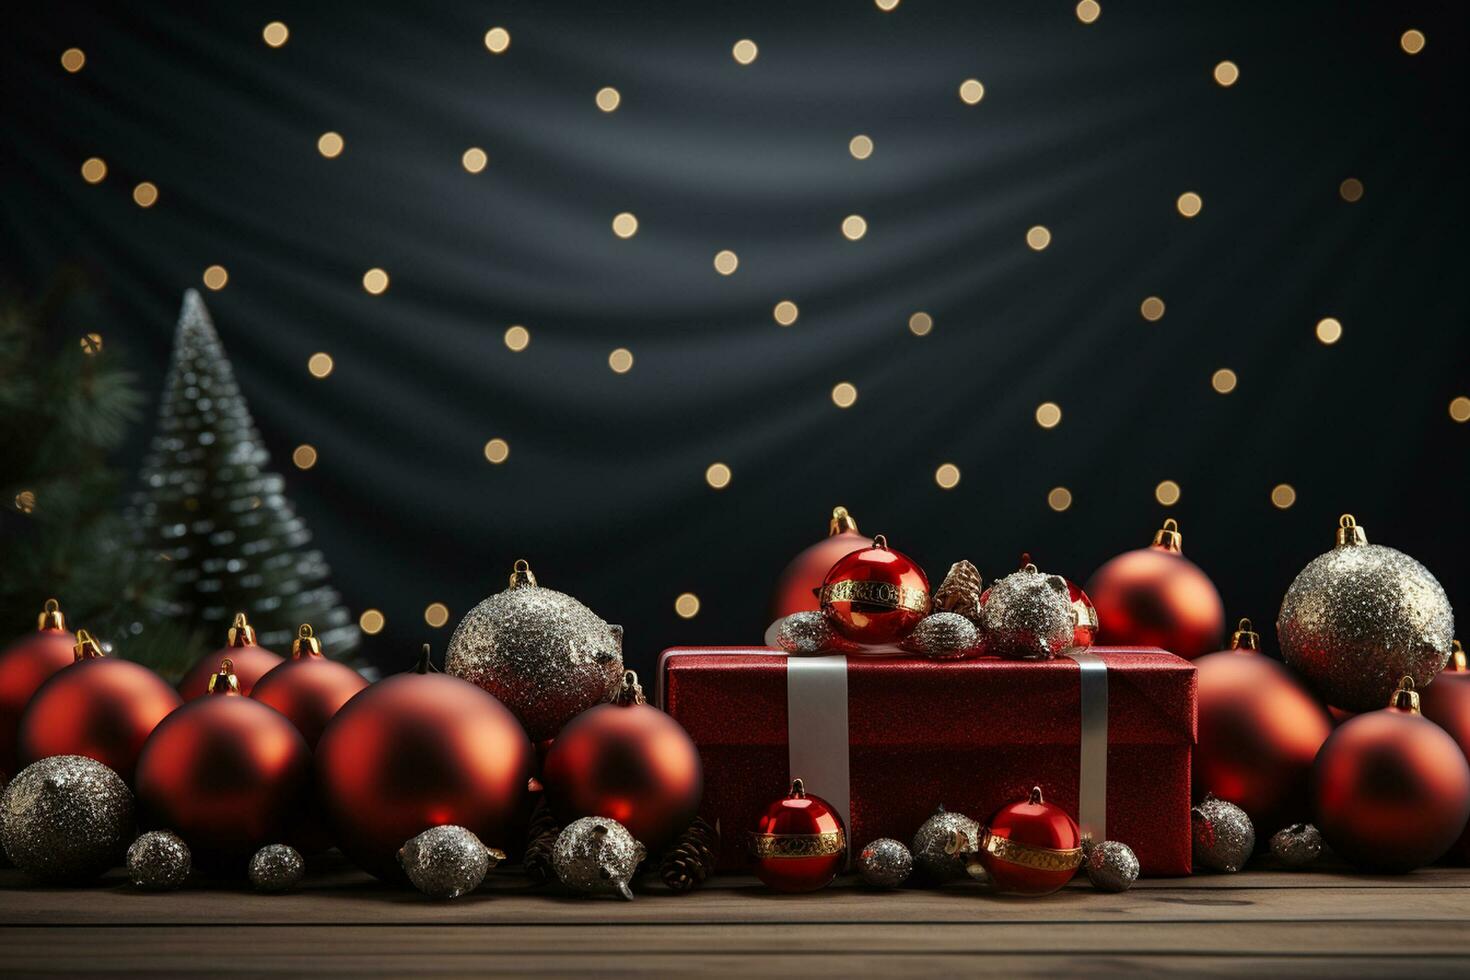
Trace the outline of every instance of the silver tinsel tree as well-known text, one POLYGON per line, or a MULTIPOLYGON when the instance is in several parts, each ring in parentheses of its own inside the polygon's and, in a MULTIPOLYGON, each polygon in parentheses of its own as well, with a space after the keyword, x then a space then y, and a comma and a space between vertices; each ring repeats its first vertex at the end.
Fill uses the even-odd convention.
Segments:
POLYGON ((157 427, 130 510, 140 551, 158 553, 169 561, 177 603, 167 618, 193 627, 193 642, 206 644, 196 653, 221 644, 236 612, 245 612, 265 646, 286 649, 299 623, 309 622, 335 657, 357 646, 359 630, 328 581, 329 569, 320 551, 309 547, 311 533, 285 497, 283 477, 267 470, 269 459, 202 298, 192 289, 185 291, 169 372, 159 408, 157 427))

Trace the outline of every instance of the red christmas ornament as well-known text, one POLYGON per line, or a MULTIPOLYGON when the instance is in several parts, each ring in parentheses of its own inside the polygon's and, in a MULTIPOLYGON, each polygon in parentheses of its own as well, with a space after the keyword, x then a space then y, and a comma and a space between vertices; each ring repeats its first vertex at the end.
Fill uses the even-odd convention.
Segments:
MULTIPOLYGON (((1452 654, 1447 666, 1421 695, 1422 714, 1443 728, 1458 744, 1462 752, 1470 756, 1470 671, 1465 652, 1459 640, 1452 642, 1452 654)), ((1464 830, 1446 857, 1458 863, 1470 863, 1470 824, 1464 830)))
POLYGON ((518 720, 499 700, 469 682, 438 672, 431 663, 427 644, 415 669, 377 682, 348 702, 327 725, 316 748, 316 768, 319 804, 337 844, 354 864, 387 881, 406 882, 395 855, 404 842, 434 825, 453 824, 468 828, 488 846, 508 850, 523 839, 534 751, 518 720))
POLYGON ((627 671, 617 700, 588 709, 571 720, 552 743, 546 755, 542 779, 552 808, 562 826, 584 816, 603 816, 619 821, 652 853, 656 853, 676 835, 684 831, 696 815, 703 792, 702 764, 697 748, 680 724, 664 712, 646 703, 634 672, 627 671))
POLYGON ((1218 649, 1224 629, 1224 606, 1217 590, 1207 575, 1181 554, 1182 537, 1175 520, 1167 519, 1149 548, 1125 552, 1102 565, 1087 583, 1086 590, 1095 605, 1099 623, 1096 642, 1112 645, 1159 646, 1187 660, 1218 649))
MULTIPOLYGON (((1085 591, 1073 581, 1062 577, 1067 587, 1075 620, 1073 646, 1086 647, 1094 645, 1099 625, 1099 619, 1097 611, 1092 601, 1085 591)), ((1033 565, 1030 553, 1023 553, 1018 567, 1023 570, 1029 565, 1033 565)), ((987 587, 980 595, 980 606, 982 610, 991 591, 987 587)))
POLYGON ((889 549, 885 536, 875 536, 872 546, 853 551, 838 560, 829 570, 821 588, 820 603, 824 615, 842 635, 856 642, 875 645, 895 642, 908 634, 930 610, 929 582, 922 568, 906 555, 889 549))
POLYGON ((315 748, 326 725, 344 704, 370 683, 357 672, 343 663, 326 659, 322 654, 320 641, 315 637, 310 624, 302 624, 292 647, 292 657, 262 676, 250 696, 282 713, 295 724, 310 748, 315 748))
POLYGON ((1313 762, 1322 744, 1332 732, 1333 724, 1324 705, 1305 689, 1284 665, 1259 653, 1259 635, 1250 629, 1250 619, 1241 619, 1229 650, 1195 659, 1198 682, 1198 743, 1193 756, 1193 791, 1197 802, 1208 793, 1245 809, 1263 841, 1278 829, 1310 819, 1307 786, 1313 762))
POLYGON ((1412 677, 1404 676, 1389 708, 1361 713, 1339 727, 1322 746, 1315 763, 1312 782, 1317 824, 1328 846, 1359 868, 1388 872, 1407 872, 1443 857, 1461 836, 1470 817, 1470 765, 1455 740, 1436 724, 1422 716, 1412 677))
POLYGON ((37 629, 18 638, 0 652, 0 776, 14 776, 19 770, 16 743, 21 715, 38 687, 55 672, 73 663, 75 638, 65 627, 65 620, 56 599, 47 599, 39 616, 37 629))
POLYGON ((842 819, 825 800, 805 793, 802 779, 793 779, 789 795, 770 804, 748 839, 756 875, 769 887, 777 891, 794 893, 815 891, 829 885, 845 861, 847 843, 842 819))
POLYGON ((181 706, 158 725, 144 746, 137 764, 136 793, 146 827, 172 830, 188 843, 195 863, 209 871, 232 877, 243 876, 252 853, 263 845, 281 842, 293 828, 311 795, 311 753, 296 728, 280 713, 241 695, 231 660, 225 657, 205 697, 181 706))
POLYGON ((256 681, 283 662, 283 658, 257 644, 255 630, 247 621, 244 613, 237 613, 228 633, 227 647, 201 657, 188 671, 178 685, 179 692, 185 701, 191 701, 207 694, 221 659, 228 658, 233 662, 241 694, 251 696, 256 681))
POLYGON ((772 592, 768 622, 773 622, 794 612, 819 610, 818 595, 828 572, 839 559, 862 548, 871 546, 873 540, 860 534, 856 522, 844 507, 839 506, 833 509, 827 537, 798 553, 780 573, 772 592))
POLYGON ((1048 894, 1062 888, 1074 876, 1082 860, 1081 835, 1077 824, 1065 811, 1044 801, 1040 787, 1033 787, 1028 800, 1003 806, 991 819, 982 837, 979 859, 992 878, 997 891, 1037 896, 1048 894))
POLYGON ((131 785, 139 755, 155 727, 183 703, 170 685, 146 666, 127 660, 107 657, 86 630, 79 630, 71 666, 55 674, 39 687, 22 716, 18 741, 19 757, 24 764, 55 755, 81 755, 103 762, 131 785))

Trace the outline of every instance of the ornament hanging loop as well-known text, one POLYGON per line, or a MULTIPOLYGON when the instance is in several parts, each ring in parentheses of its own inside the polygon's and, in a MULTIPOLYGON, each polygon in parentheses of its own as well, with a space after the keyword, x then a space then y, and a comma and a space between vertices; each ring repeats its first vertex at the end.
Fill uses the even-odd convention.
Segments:
POLYGON ((105 656, 100 646, 93 636, 85 628, 77 631, 75 644, 73 648, 75 661, 81 661, 87 659, 99 659, 105 656))
POLYGON ((1357 523, 1353 515, 1344 513, 1339 520, 1339 525, 1336 532, 1336 547, 1355 546, 1366 545, 1368 542, 1364 528, 1357 523))
POLYGON ((625 706, 646 704, 646 700, 636 672, 632 670, 625 670, 622 682, 616 701, 617 704, 625 706))
POLYGON ((788 795, 793 798, 805 798, 806 794, 804 786, 804 781, 800 778, 794 778, 791 783, 790 791, 788 795))
POLYGON ((432 661, 431 650, 431 645, 425 642, 422 646, 418 659, 413 669, 413 673, 422 674, 435 673, 439 672, 432 661))
POLYGON ((1252 621, 1247 617, 1243 617, 1238 622, 1237 629, 1233 632, 1231 640, 1231 649, 1258 651, 1260 647, 1260 635, 1252 629, 1252 621))
POLYGON ((1174 553, 1182 553, 1182 537, 1177 520, 1168 517, 1163 523, 1162 527, 1154 535, 1152 547, 1174 553))
POLYGON ((509 579, 509 588, 537 586, 537 580, 529 565, 528 561, 524 559, 517 559, 513 564, 513 569, 509 579))
POLYGON ((1457 639, 1452 641, 1451 652, 1451 656, 1448 669, 1458 673, 1470 670, 1470 664, 1467 664, 1467 656, 1461 642, 1457 639))
POLYGON ((1039 805, 1044 802, 1042 790, 1039 786, 1033 786, 1030 793, 1028 802, 1032 805, 1039 805))
POLYGON ((858 529, 857 523, 844 506, 834 506, 829 524, 829 536, 847 532, 857 533, 858 529))
POLYGON ((255 629, 248 623, 245 612, 236 612, 232 625, 229 629, 227 646, 238 647, 254 646, 257 642, 255 629))
POLYGON ((873 547, 882 550, 888 550, 888 545, 885 534, 876 534, 873 539, 873 547))
POLYGON ((238 679, 235 673, 233 660, 225 657, 221 662, 219 671, 210 677, 207 691, 208 695, 240 695, 240 691, 238 679))
POLYGON ((65 618, 59 607, 58 601, 54 598, 48 598, 43 605, 43 610, 38 617, 38 630, 65 630, 65 618))
POLYGON ((1420 698, 1415 688, 1415 682, 1411 676, 1405 675, 1401 680, 1390 701, 1389 707, 1416 715, 1420 714, 1420 698))
POLYGON ((304 656, 309 657, 322 657, 322 650, 320 641, 314 634, 313 629, 309 623, 304 623, 299 626, 297 639, 293 640, 292 651, 293 658, 299 659, 304 656))

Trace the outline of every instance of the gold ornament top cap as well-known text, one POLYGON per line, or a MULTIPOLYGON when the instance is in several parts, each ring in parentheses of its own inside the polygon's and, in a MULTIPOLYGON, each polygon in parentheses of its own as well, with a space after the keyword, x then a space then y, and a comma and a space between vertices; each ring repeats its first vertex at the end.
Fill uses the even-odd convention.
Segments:
POLYGON ((1044 802, 1042 791, 1039 786, 1033 786, 1030 792, 1028 802, 1032 805, 1038 805, 1044 802))
POLYGON ((208 684, 207 693, 215 696, 241 695, 238 679, 234 672, 233 661, 229 658, 223 658, 218 672, 211 676, 208 684))
POLYGON ((244 612, 237 612, 232 625, 228 631, 228 639, 227 646, 232 647, 242 647, 255 645, 257 641, 254 628, 248 623, 244 612))
POLYGON ((1178 522, 1172 518, 1168 518, 1163 523, 1162 527, 1155 533, 1152 543, 1152 547, 1174 553, 1182 553, 1182 534, 1179 530, 1178 522))
POLYGON ((1400 681, 1389 702, 1388 708, 1404 711, 1414 714, 1420 714, 1420 698, 1415 688, 1415 682, 1411 676, 1405 675, 1400 681))
POLYGON ((58 601, 54 598, 48 598, 43 605, 43 610, 38 616, 37 630, 54 630, 58 631, 65 630, 65 618, 59 607, 58 601))
POLYGON ((1253 630, 1251 620, 1246 617, 1239 619, 1237 629, 1233 632, 1231 640, 1231 649, 1258 651, 1260 647, 1260 638, 1259 633, 1253 630))
POLYGON ((619 691, 614 702, 621 706, 641 705, 647 702, 635 671, 631 670, 625 670, 619 691))
POLYGON ((517 559, 513 564, 513 569, 509 579, 509 588, 526 587, 537 587, 537 580, 528 563, 525 559, 517 559))
POLYGON ((313 629, 310 624, 304 623, 299 626, 297 639, 293 639, 292 650, 293 659, 299 659, 303 657, 322 657, 322 650, 320 641, 314 634, 313 629))
POLYGON ((413 673, 422 674, 435 673, 439 672, 432 661, 430 644, 423 643, 419 656, 412 671, 413 673))
POLYGON ((79 629, 76 635, 76 641, 73 648, 75 661, 81 661, 85 659, 99 659, 106 656, 98 643, 86 629, 79 629))
POLYGON ((858 532, 858 526, 855 520, 843 505, 834 507, 829 524, 829 536, 850 532, 854 533, 858 532))
POLYGON ((804 787, 804 781, 800 778, 794 778, 791 783, 791 787, 787 798, 806 798, 806 793, 804 787))
POLYGON ((1451 655, 1448 668, 1451 672, 1462 673, 1470 671, 1470 664, 1467 664, 1467 656, 1460 641, 1457 639, 1452 641, 1451 655))
POLYGON ((880 533, 874 536, 872 547, 881 550, 888 550, 888 545, 886 536, 880 533))
POLYGON ((1339 525, 1336 531, 1335 547, 1340 547, 1366 545, 1368 542, 1364 528, 1356 523, 1354 516, 1350 514, 1343 514, 1339 520, 1339 525))

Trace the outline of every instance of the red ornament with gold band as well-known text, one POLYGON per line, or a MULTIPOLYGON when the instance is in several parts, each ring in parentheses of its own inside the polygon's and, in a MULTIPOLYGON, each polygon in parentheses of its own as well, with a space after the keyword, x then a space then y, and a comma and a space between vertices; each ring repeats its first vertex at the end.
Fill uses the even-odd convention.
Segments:
POLYGON ((768 807, 749 837, 750 854, 756 874, 768 887, 781 892, 806 892, 818 890, 829 884, 841 869, 846 857, 846 833, 840 816, 824 799, 806 793, 802 779, 793 779, 789 794, 768 807))
POLYGON ((827 573, 820 595, 822 612, 838 632, 848 639, 864 644, 879 645, 896 642, 908 634, 930 611, 930 593, 927 575, 914 559, 889 548, 885 535, 875 535, 872 546, 853 551, 839 559, 827 573))
POLYGON ((979 855, 980 862, 989 873, 997 891, 1036 896, 1048 894, 1065 886, 1074 876, 1082 861, 1081 835, 1077 823, 1061 808, 1045 802, 1040 787, 1033 787, 1028 799, 1002 807, 991 819, 983 834, 979 855))
POLYGON ((833 509, 828 528, 828 536, 802 550, 787 564, 778 577, 772 592, 768 624, 796 612, 818 610, 820 590, 830 569, 841 557, 872 544, 872 540, 859 532, 856 521, 845 507, 839 506, 833 509))

